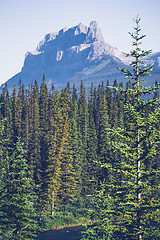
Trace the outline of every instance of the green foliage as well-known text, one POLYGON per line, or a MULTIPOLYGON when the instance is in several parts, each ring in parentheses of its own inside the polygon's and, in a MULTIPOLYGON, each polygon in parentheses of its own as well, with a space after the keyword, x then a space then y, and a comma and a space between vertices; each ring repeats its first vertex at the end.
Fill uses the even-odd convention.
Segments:
POLYGON ((94 196, 92 198, 94 209, 91 209, 89 212, 91 219, 93 214, 96 220, 96 223, 93 223, 88 226, 87 227, 85 231, 83 231, 83 240, 89 240, 93 239, 106 240, 114 239, 113 233, 113 229, 114 229, 111 223, 112 209, 113 202, 112 201, 111 196, 110 198, 108 192, 107 194, 105 183, 101 183, 101 186, 99 191, 95 192, 94 196))
MULTIPOLYGON (((134 40, 133 45, 136 49, 132 51, 126 56, 132 56, 135 60, 132 61, 131 66, 133 66, 133 73, 127 70, 121 69, 122 72, 133 81, 132 88, 127 88, 127 97, 124 106, 124 112, 127 117, 127 124, 126 128, 116 129, 112 129, 113 136, 116 136, 116 140, 111 143, 114 152, 123 157, 122 161, 119 163, 117 168, 112 170, 118 176, 119 174, 121 181, 118 185, 115 180, 115 185, 113 189, 115 202, 115 211, 118 215, 117 219, 122 217, 123 221, 119 222, 119 230, 117 232, 119 239, 157 239, 159 236, 159 222, 158 218, 159 210, 159 195, 158 191, 159 187, 159 182, 154 183, 150 180, 151 176, 155 179, 158 172, 155 166, 157 147, 159 140, 159 132, 156 126, 159 122, 158 117, 160 113, 158 108, 156 108, 158 101, 156 98, 144 101, 142 97, 144 95, 150 94, 151 92, 156 90, 157 86, 153 87, 143 87, 140 83, 144 80, 140 77, 148 75, 152 68, 152 64, 148 67, 143 67, 143 63, 142 58, 148 55, 151 51, 145 51, 141 50, 139 45, 142 43, 138 42, 146 36, 140 34, 140 25, 139 27, 140 17, 135 20, 136 25, 134 34, 130 34, 134 40)), ((126 91, 121 89, 120 89, 120 91, 126 91)))
POLYGON ((37 224, 37 220, 38 216, 35 212, 34 203, 36 199, 32 192, 31 179, 29 178, 29 174, 27 170, 28 167, 26 161, 23 157, 24 151, 19 139, 16 144, 15 149, 13 153, 10 157, 8 162, 9 166, 8 173, 6 173, 6 181, 1 190, 1 205, 0 214, 1 212, 0 224, 4 240, 5 239, 31 239, 35 236, 38 229, 37 224))
POLYGON ((73 202, 75 203, 70 203, 66 205, 61 205, 61 206, 58 211, 57 210, 54 214, 54 216, 49 215, 43 215, 40 224, 42 231, 44 231, 50 229, 56 229, 65 227, 82 225, 86 223, 91 221, 90 216, 86 213, 88 213, 88 209, 86 207, 82 206, 80 206, 78 202, 73 202))
POLYGON ((99 146, 100 172, 106 173, 101 176, 106 180, 104 185, 108 195, 106 195, 104 188, 100 189, 99 194, 94 195, 95 199, 96 212, 99 213, 98 220, 95 225, 88 226, 85 232, 85 239, 159 239, 159 208, 160 204, 159 199, 159 181, 157 177, 159 173, 159 165, 157 166, 159 159, 158 153, 159 137, 159 120, 160 112, 158 106, 158 100, 154 95, 154 100, 148 97, 146 101, 143 100, 143 96, 148 96, 153 92, 157 92, 158 84, 153 87, 143 87, 140 82, 144 81, 141 77, 147 76, 152 69, 152 64, 148 67, 143 67, 143 63, 142 58, 148 55, 152 51, 144 51, 140 49, 140 40, 146 36, 140 36, 140 25, 139 27, 140 17, 135 20, 136 25, 134 34, 130 34, 134 40, 133 45, 136 49, 125 55, 133 57, 131 65, 134 68, 132 72, 124 69, 120 69, 126 76, 131 79, 131 83, 127 83, 127 90, 123 89, 122 85, 118 86, 115 80, 113 87, 113 98, 110 98, 110 92, 108 88, 106 90, 109 109, 110 129, 109 127, 106 108, 106 103, 101 105, 101 99, 103 99, 103 89, 98 88, 100 94, 98 98, 99 109, 98 107, 97 123, 99 123, 98 134, 99 146), (103 206, 108 200, 106 208, 103 206))
POLYGON ((1 222, 0 233, 3 239, 31 239, 36 232, 38 219, 42 230, 53 226, 75 224, 86 221, 95 220, 85 232, 85 239, 159 239, 159 187, 160 179, 159 175, 160 167, 160 116, 158 94, 158 82, 152 87, 142 87, 143 77, 148 75, 153 66, 145 67, 143 63, 143 57, 147 56, 151 51, 144 51, 140 49, 140 41, 145 37, 140 35, 139 17, 136 21, 135 33, 130 34, 134 41, 132 45, 135 49, 125 56, 131 56, 133 60, 131 64, 132 70, 120 69, 130 79, 125 88, 122 83, 118 83, 115 78, 112 88, 107 80, 106 88, 103 82, 97 88, 92 85, 88 96, 83 82, 81 82, 79 96, 74 84, 72 91, 69 83, 61 92, 55 90, 53 85, 50 89, 46 84, 44 75, 40 89, 36 82, 25 90, 20 82, 19 87, 14 86, 13 92, 10 97, 6 84, 0 95, 0 208, 1 222))

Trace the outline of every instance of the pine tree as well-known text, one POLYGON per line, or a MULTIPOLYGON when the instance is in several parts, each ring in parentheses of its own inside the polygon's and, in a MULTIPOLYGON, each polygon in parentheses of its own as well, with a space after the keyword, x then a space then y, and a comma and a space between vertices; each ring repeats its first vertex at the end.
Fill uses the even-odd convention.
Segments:
POLYGON ((43 181, 43 185, 47 186, 46 187, 45 192, 45 197, 47 201, 46 205, 51 207, 51 215, 53 216, 56 209, 59 201, 58 196, 58 194, 60 186, 61 178, 60 180, 61 170, 61 160, 59 157, 60 139, 61 127, 60 123, 61 117, 60 100, 60 96, 59 91, 56 91, 53 102, 50 101, 50 105, 49 110, 50 108, 50 112, 49 117, 50 115, 49 124, 49 130, 47 135, 48 143, 48 156, 46 170, 46 175, 44 180, 43 181))
POLYGON ((18 133, 17 118, 17 110, 18 112, 17 107, 18 109, 17 102, 17 89, 15 83, 14 85, 12 97, 12 117, 13 121, 12 119, 13 123, 13 134, 12 139, 13 137, 13 141, 15 144, 17 139, 18 133))
POLYGON ((97 135, 99 135, 99 131, 100 121, 100 111, 101 99, 103 98, 104 92, 103 94, 102 89, 100 83, 97 90, 97 94, 96 98, 97 96, 96 103, 96 112, 95 116, 96 114, 95 120, 96 118, 96 127, 97 135))
POLYGON ((22 113, 21 117, 22 115, 21 126, 21 140, 24 144, 24 148, 26 151, 26 155, 28 150, 29 136, 29 104, 28 93, 28 89, 24 89, 24 87, 22 84, 22 113))
POLYGON ((109 81, 107 81, 106 90, 105 89, 106 95, 107 105, 108 107, 108 111, 110 123, 111 123, 111 119, 113 107, 112 109, 113 106, 112 101, 112 93, 109 83, 109 81))
POLYGON ((89 164, 87 160, 87 139, 88 133, 87 135, 88 127, 88 108, 86 92, 83 81, 82 80, 80 87, 80 95, 78 103, 78 122, 80 133, 82 144, 82 173, 81 177, 82 187, 82 194, 84 197, 86 202, 86 197, 88 193, 89 190, 88 185, 89 176, 88 172, 89 164))
POLYGON ((40 126, 41 131, 42 135, 47 131, 48 127, 47 121, 48 111, 48 90, 47 86, 45 82, 45 75, 43 75, 43 80, 41 85, 40 88, 39 104, 40 126))
POLYGON ((47 160, 48 158, 48 150, 47 133, 49 128, 48 115, 48 96, 49 98, 48 90, 47 86, 45 82, 45 75, 43 75, 43 78, 42 83, 40 87, 39 104, 39 119, 40 137, 40 147, 41 163, 41 167, 42 187, 41 191, 43 196, 41 196, 41 199, 44 204, 42 203, 43 206, 45 204, 46 200, 46 188, 47 190, 45 178, 46 178, 47 160))
MULTIPOLYGON (((127 115, 128 126, 123 129, 118 129, 113 132, 119 140, 113 144, 114 146, 114 151, 123 156, 122 162, 119 165, 119 169, 116 174, 120 173, 121 179, 119 186, 116 184, 114 188, 114 192, 116 189, 116 194, 114 194, 115 202, 115 212, 124 220, 119 222, 119 231, 117 231, 119 239, 159 239, 159 227, 158 223, 159 207, 158 192, 159 184, 153 180, 156 178, 157 172, 160 169, 155 170, 152 160, 156 155, 156 147, 159 140, 159 134, 156 125, 158 121, 159 109, 155 109, 155 105, 157 105, 157 99, 151 99, 148 97, 145 102, 142 97, 148 95, 157 90, 157 86, 153 87, 144 87, 141 85, 142 77, 149 75, 149 73, 152 69, 152 65, 143 68, 143 57, 147 56, 152 51, 144 51, 140 49, 141 40, 146 36, 144 35, 140 35, 140 28, 139 24, 140 20, 138 16, 135 20, 136 25, 134 34, 130 33, 130 34, 134 40, 133 45, 135 49, 125 56, 130 56, 134 58, 131 64, 133 71, 121 69, 127 77, 131 79, 132 83, 132 88, 128 88, 126 93, 127 95, 126 102, 124 106, 125 115, 127 115)), ((123 92, 126 90, 119 89, 123 92)))
POLYGON ((95 105, 94 92, 93 83, 91 86, 90 96, 88 106, 89 121, 88 128, 87 149, 87 157, 89 165, 89 170, 88 168, 90 179, 90 180, 88 183, 90 189, 90 193, 93 193, 97 187, 98 177, 97 156, 98 157, 97 153, 98 151, 98 142, 96 130, 95 121, 95 105))
MULTIPOLYGON (((39 204, 41 199, 40 195, 42 182, 41 170, 42 171, 41 163, 40 146, 40 130, 39 111, 39 94, 37 82, 35 80, 35 83, 33 87, 33 89, 30 93, 30 97, 29 112, 30 112, 29 117, 29 130, 28 149, 27 155, 29 167, 31 174, 33 182, 34 188, 34 190, 39 197, 38 200, 39 204)), ((28 121, 28 119, 25 120, 28 121)))
MULTIPOLYGON (((101 168, 111 172, 111 178, 105 182, 105 188, 108 192, 108 198, 112 203, 109 202, 111 216, 109 213, 104 216, 101 215, 103 220, 109 217, 109 222, 101 221, 101 230, 109 223, 109 225, 113 231, 112 239, 126 239, 130 240, 143 239, 160 239, 159 228, 159 209, 160 205, 159 198, 159 184, 158 175, 160 170, 157 164, 157 147, 159 143, 159 130, 157 127, 159 120, 160 111, 157 107, 159 99, 155 98, 151 99, 150 95, 153 91, 157 91, 158 86, 148 87, 144 87, 140 84, 143 79, 140 78, 149 74, 152 69, 152 65, 145 67, 143 64, 142 58, 148 55, 152 51, 144 51, 140 49, 140 40, 146 36, 140 34, 139 17, 137 17, 135 21, 136 25, 135 29, 135 33, 131 35, 134 40, 133 45, 136 49, 132 51, 126 56, 132 56, 133 60, 131 64, 133 71, 121 69, 127 77, 131 79, 131 88, 128 83, 127 91, 126 89, 115 87, 118 92, 122 95, 125 94, 126 96, 124 100, 124 113, 126 121, 125 125, 116 126, 112 129, 108 129, 108 134, 111 139, 109 143, 111 152, 110 157, 111 159, 114 155, 114 161, 110 161, 109 164, 101 162, 101 168), (116 222, 111 222, 114 218, 116 222), (145 101, 143 97, 145 94, 145 101)), ((98 239, 99 236, 93 236, 87 239, 98 239)), ((103 202, 103 197, 98 205, 99 207, 103 202)), ((104 192, 102 196, 106 196, 104 192)), ((101 235, 100 239, 103 239, 101 235)))
POLYGON ((19 85, 19 90, 17 95, 16 104, 16 119, 17 133, 18 135, 17 136, 22 138, 23 135, 22 124, 23 121, 22 116, 24 104, 24 90, 21 83, 21 79, 19 85))
MULTIPOLYGON (((124 93, 120 93, 118 90, 118 100, 117 98, 118 106, 118 127, 123 128, 124 128, 124 111, 123 107, 124 99, 124 93)), ((120 89, 122 88, 123 90, 123 83, 120 83, 119 85, 119 89, 120 89)))
POLYGON ((0 99, 0 115, 2 119, 5 118, 6 120, 4 125, 5 129, 5 136, 3 137, 10 139, 11 139, 12 133, 12 104, 11 99, 9 95, 9 92, 7 86, 7 82, 2 90, 2 93, 0 99))
POLYGON ((61 143, 60 147, 59 156, 61 159, 61 177, 60 175, 61 181, 59 196, 60 200, 64 205, 76 199, 78 180, 77 182, 76 170, 73 159, 73 153, 71 145, 71 130, 70 119, 71 103, 70 94, 67 87, 66 89, 62 90, 60 101, 61 105, 62 119, 61 131, 62 129, 61 136, 61 143))
POLYGON ((117 80, 115 78, 113 85, 113 94, 112 103, 112 107, 111 122, 111 126, 113 127, 117 127, 118 123, 118 93, 116 89, 118 86, 117 80))
POLYGON ((91 225, 86 228, 86 230, 82 231, 83 238, 81 239, 84 240, 94 240, 92 239, 101 240, 109 240, 114 239, 113 230, 113 228, 110 222, 110 221, 112 214, 111 210, 112 208, 113 203, 112 203, 109 195, 107 192, 106 188, 105 183, 101 183, 99 187, 99 190, 96 190, 92 198, 95 208, 89 211, 89 214, 92 216, 93 215, 97 221, 91 225))
MULTIPOLYGON (((108 130, 106 130, 110 127, 109 123, 108 108, 106 100, 106 96, 103 94, 100 101, 100 108, 99 116, 100 118, 99 123, 99 127, 98 144, 98 155, 100 163, 106 163, 106 164, 110 162, 110 151, 109 142, 110 140, 108 134, 107 135, 108 130)), ((99 175, 100 180, 102 181, 104 177, 109 180, 109 172, 104 169, 102 170, 101 168, 99 175)))
POLYGON ((1 192, 3 195, 3 201, 1 201, 1 209, 0 213, 1 213, 0 223, 3 234, 4 239, 33 239, 33 238, 38 230, 38 214, 34 210, 34 204, 36 199, 32 192, 31 180, 29 175, 27 162, 23 157, 24 151, 21 144, 19 138, 16 144, 15 149, 12 154, 9 158, 9 165, 8 169, 6 173, 6 182, 1 192))
MULTIPOLYGON (((3 203, 4 199, 6 195, 5 187, 6 183, 6 176, 8 164, 8 158, 7 158, 5 153, 4 155, 5 141, 6 139, 4 137, 4 119, 2 120, 0 120, 0 218, 2 218, 3 214, 3 208, 1 207, 3 203)), ((2 225, 0 225, 0 239, 2 239, 3 233, 2 225)))
POLYGON ((70 142, 73 158, 73 164, 76 172, 77 178, 79 182, 77 192, 77 197, 80 201, 81 193, 81 185, 80 185, 82 170, 82 162, 83 154, 82 145, 82 141, 78 124, 78 101, 77 90, 74 83, 73 88, 71 102, 71 114, 70 119, 71 117, 70 136, 71 136, 70 141, 72 142, 70 142))
POLYGON ((81 82, 80 91, 80 95, 78 104, 79 106, 78 105, 79 111, 79 121, 80 129, 82 137, 82 141, 84 146, 84 152, 85 156, 83 157, 86 157, 87 141, 87 134, 88 118, 88 114, 87 101, 86 90, 84 86, 84 84, 85 83, 81 82))

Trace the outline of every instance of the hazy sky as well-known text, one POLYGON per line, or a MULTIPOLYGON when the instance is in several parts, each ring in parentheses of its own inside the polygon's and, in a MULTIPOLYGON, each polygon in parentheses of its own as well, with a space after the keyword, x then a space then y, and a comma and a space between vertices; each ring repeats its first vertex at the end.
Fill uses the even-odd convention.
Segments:
POLYGON ((155 52, 160 52, 160 0, 77 0, 0 0, 0 82, 1 84, 17 73, 21 71, 23 64, 26 52, 35 50, 39 42, 44 38, 45 34, 52 32, 56 32, 65 27, 69 28, 78 24, 82 23, 88 26, 92 20, 96 20, 99 24, 103 36, 106 42, 122 51, 127 52, 132 49, 132 40, 128 33, 130 31, 132 32, 135 25, 133 19, 136 18, 137 14, 142 18, 141 23, 142 33, 147 35, 143 42, 142 46, 145 51, 151 49, 155 52))

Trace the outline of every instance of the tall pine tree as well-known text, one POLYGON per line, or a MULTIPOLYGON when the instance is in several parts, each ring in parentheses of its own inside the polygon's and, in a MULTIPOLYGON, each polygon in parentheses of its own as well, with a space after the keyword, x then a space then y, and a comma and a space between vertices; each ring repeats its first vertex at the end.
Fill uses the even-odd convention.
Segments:
POLYGON ((121 69, 125 76, 131 79, 132 85, 132 89, 128 88, 126 93, 128 97, 124 107, 125 116, 127 114, 128 127, 123 129, 118 129, 113 133, 122 141, 114 143, 115 151, 124 156, 126 160, 121 163, 119 171, 121 174, 122 180, 119 187, 116 184, 117 191, 115 195, 116 199, 116 210, 124 220, 119 223, 120 226, 119 231, 119 239, 159 239, 159 222, 158 218, 159 212, 159 194, 158 196, 159 183, 154 181, 156 177, 158 169, 156 170, 152 159, 156 157, 157 144, 159 140, 159 133, 156 124, 158 123, 159 109, 155 108, 157 104, 158 99, 150 99, 149 97, 151 93, 157 89, 157 86, 153 87, 143 87, 142 82, 144 77, 148 75, 152 69, 152 65, 146 66, 148 67, 143 66, 143 57, 148 56, 152 51, 145 51, 140 48, 141 41, 146 35, 140 35, 141 30, 139 25, 140 19, 138 16, 135 20, 136 25, 135 29, 135 33, 129 33, 134 40, 133 45, 135 49, 125 56, 130 56, 134 59, 131 64, 133 71, 121 69), (146 100, 144 102, 144 95, 146 100))
POLYGON ((35 211, 34 207, 36 199, 36 196, 33 194, 30 175, 28 171, 28 167, 27 162, 23 157, 24 151, 21 144, 19 138, 13 152, 8 161, 8 168, 6 172, 6 180, 1 193, 3 196, 3 202, 1 199, 1 206, 0 213, 1 215, 0 220, 0 224, 2 231, 2 235, 4 239, 33 239, 36 234, 38 230, 38 215, 35 211))

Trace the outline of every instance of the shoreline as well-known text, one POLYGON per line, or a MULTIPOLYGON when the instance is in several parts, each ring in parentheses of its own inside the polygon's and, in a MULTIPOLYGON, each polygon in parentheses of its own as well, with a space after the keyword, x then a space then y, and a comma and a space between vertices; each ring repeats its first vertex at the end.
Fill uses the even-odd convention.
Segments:
MULTIPOLYGON (((70 228, 74 227, 72 228, 77 227, 83 226, 83 224, 70 224, 72 225, 67 225, 54 227, 46 231, 57 230, 61 230, 66 228, 70 228)), ((84 225, 87 224, 86 222, 84 225)))

